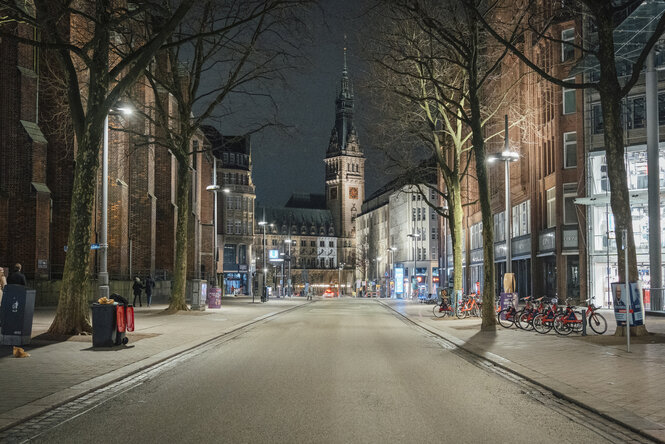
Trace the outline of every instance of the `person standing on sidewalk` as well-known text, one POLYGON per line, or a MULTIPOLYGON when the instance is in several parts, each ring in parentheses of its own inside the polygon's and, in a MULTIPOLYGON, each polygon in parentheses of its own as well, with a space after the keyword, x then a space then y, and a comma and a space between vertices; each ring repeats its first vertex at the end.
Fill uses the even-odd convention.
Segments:
POLYGON ((7 284, 13 284, 18 285, 27 286, 27 282, 25 276, 21 271, 22 267, 20 263, 16 263, 14 267, 14 271, 10 274, 7 280, 7 284))
POLYGON ((133 289, 134 297, 132 306, 136 306, 136 302, 137 296, 139 301, 139 306, 143 307, 142 306, 141 299, 141 295, 143 287, 143 286, 140 279, 137 275, 134 280, 133 289))
POLYGON ((155 286, 155 282, 151 277, 149 274, 146 278, 144 283, 147 302, 147 307, 151 306, 152 293, 153 289, 155 286))

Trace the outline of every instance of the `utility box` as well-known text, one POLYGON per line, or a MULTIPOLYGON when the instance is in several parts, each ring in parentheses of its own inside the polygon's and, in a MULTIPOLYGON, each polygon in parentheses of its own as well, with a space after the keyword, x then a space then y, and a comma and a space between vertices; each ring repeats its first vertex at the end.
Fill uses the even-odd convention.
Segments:
POLYGON ((207 287, 207 281, 195 279, 196 280, 192 280, 191 293, 191 310, 206 311, 207 287))
POLYGON ((10 284, 4 287, 3 292, 2 304, 0 307, 0 320, 1 324, 0 335, 0 341, 2 345, 13 345, 17 346, 29 344, 31 337, 36 291, 27 289, 26 286, 10 284))

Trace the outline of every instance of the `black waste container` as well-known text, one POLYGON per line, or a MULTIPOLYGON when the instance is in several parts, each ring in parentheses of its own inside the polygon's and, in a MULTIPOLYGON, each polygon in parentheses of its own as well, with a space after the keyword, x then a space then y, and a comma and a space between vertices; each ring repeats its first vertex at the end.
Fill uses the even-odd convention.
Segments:
POLYGON ((115 345, 117 336, 116 315, 116 304, 104 304, 94 303, 92 306, 93 347, 111 347, 115 345))
POLYGON ((36 291, 27 289, 26 286, 10 284, 4 287, 3 292, 2 304, 0 307, 1 343, 4 345, 25 345, 30 343, 34 311, 34 307, 36 291))

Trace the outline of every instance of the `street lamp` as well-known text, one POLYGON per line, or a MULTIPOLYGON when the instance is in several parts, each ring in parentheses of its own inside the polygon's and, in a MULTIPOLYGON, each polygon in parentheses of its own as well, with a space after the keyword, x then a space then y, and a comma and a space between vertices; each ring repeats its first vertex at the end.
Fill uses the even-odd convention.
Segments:
POLYGON ((497 161, 501 161, 504 162, 505 170, 505 231, 506 253, 506 273, 511 273, 512 267, 511 223, 511 203, 510 180, 510 163, 519 160, 519 153, 509 150, 508 131, 508 116, 505 114, 505 139, 504 152, 488 155, 487 162, 491 164, 497 161))
POLYGON ((411 287, 416 286, 417 286, 416 275, 416 246, 417 240, 421 235, 418 233, 411 233, 407 235, 407 236, 413 239, 414 242, 413 257, 414 264, 412 277, 411 278, 413 282, 411 287))
POLYGON ((341 292, 341 274, 345 264, 344 263, 340 263, 338 267, 339 274, 338 279, 338 298, 341 298, 342 293, 341 292))
POLYGON ((214 263, 213 278, 213 288, 217 287, 218 259, 218 245, 217 241, 218 229, 218 202, 217 193, 220 189, 220 187, 217 183, 217 158, 213 154, 213 184, 206 187, 207 191, 213 192, 214 196, 214 218, 213 225, 214 229, 213 240, 213 250, 214 254, 213 259, 214 263))
POLYGON ((288 244, 288 250, 287 257, 285 258, 288 262, 288 275, 287 292, 286 296, 292 297, 291 285, 291 281, 292 277, 291 272, 291 246, 293 241, 289 238, 288 238, 284 240, 284 244, 288 244))
MULTIPOLYGON (((264 215, 264 220, 258 222, 258 225, 263 227, 263 241, 262 239, 263 259, 263 299, 265 300, 267 293, 267 287, 266 282, 267 274, 268 268, 267 270, 266 249, 266 226, 268 224, 265 220, 265 212, 264 215)), ((273 225, 274 224, 269 224, 272 228, 273 225)), ((254 301, 254 294, 253 296, 253 303, 254 301)))
POLYGON ((379 265, 382 259, 381 257, 377 257, 376 260, 376 291, 377 299, 379 296, 379 286, 380 284, 379 265))
POLYGON ((109 125, 109 115, 119 113, 129 117, 133 112, 133 108, 122 105, 111 108, 105 116, 104 125, 103 147, 102 166, 102 198, 101 213, 100 252, 101 253, 100 260, 98 277, 99 281, 99 294, 100 298, 109 297, 109 280, 107 267, 108 255, 108 165, 109 149, 108 145, 109 125))

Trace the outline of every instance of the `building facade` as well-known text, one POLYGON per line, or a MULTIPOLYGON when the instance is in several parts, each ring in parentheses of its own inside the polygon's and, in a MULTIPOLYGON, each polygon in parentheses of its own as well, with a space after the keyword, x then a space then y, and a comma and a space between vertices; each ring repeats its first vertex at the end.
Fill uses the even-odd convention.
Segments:
MULTIPOLYGON (((0 49, 5 61, 0 76, 7 87, 3 93, 0 124, 0 250, 0 266, 7 268, 18 262, 22 264, 30 286, 37 289, 37 304, 56 304, 59 296, 59 281, 63 274, 69 228, 76 146, 66 101, 62 89, 53 84, 61 74, 52 54, 8 38, 2 38, 0 49)), ((173 155, 166 147, 144 140, 159 140, 161 129, 136 113, 131 117, 109 114, 108 239, 108 269, 111 291, 129 295, 132 277, 152 275, 157 281, 155 297, 168 297, 175 258, 177 164, 173 155)), ((193 154, 189 167, 193 179, 190 194, 190 217, 188 225, 188 278, 207 278, 212 267, 212 197, 204 189, 211 183, 213 162, 204 136, 200 131, 191 140, 193 154)), ((96 277, 99 267, 99 250, 93 247, 100 242, 102 174, 100 167, 97 178, 91 230, 90 297, 96 297, 96 277)), ((137 106, 149 108, 155 101, 152 89, 139 83, 130 92, 137 106)), ((3 30, 27 38, 34 38, 35 30, 25 23, 3 24, 3 30)), ((166 108, 176 106, 171 97, 163 97, 166 108)), ((154 69, 168 69, 168 66, 156 65, 154 69)))
POLYGON ((438 194, 426 187, 420 187, 427 195, 423 196, 415 185, 400 186, 392 182, 375 193, 363 203, 362 213, 358 216, 356 238, 361 278, 359 285, 366 287, 370 291, 378 291, 379 296, 404 298, 433 295, 438 291, 440 274, 439 265, 439 215, 427 202, 437 202, 438 194))
POLYGON ((217 231, 218 258, 217 273, 222 274, 225 294, 251 295, 253 285, 252 281, 254 258, 255 203, 256 193, 252 178, 251 140, 249 136, 224 136, 215 128, 206 125, 203 130, 212 147, 212 154, 216 157, 217 181, 220 189, 216 194, 218 200, 217 231))
POLYGON ((353 89, 348 74, 345 48, 344 55, 344 65, 342 75, 340 91, 336 100, 335 122, 331 135, 325 158, 325 192, 326 206, 332 214, 336 234, 339 238, 337 256, 346 268, 352 269, 355 262, 355 226, 355 218, 360 212, 365 193, 365 158, 360 146, 358 137, 354 123, 354 98, 353 89))

